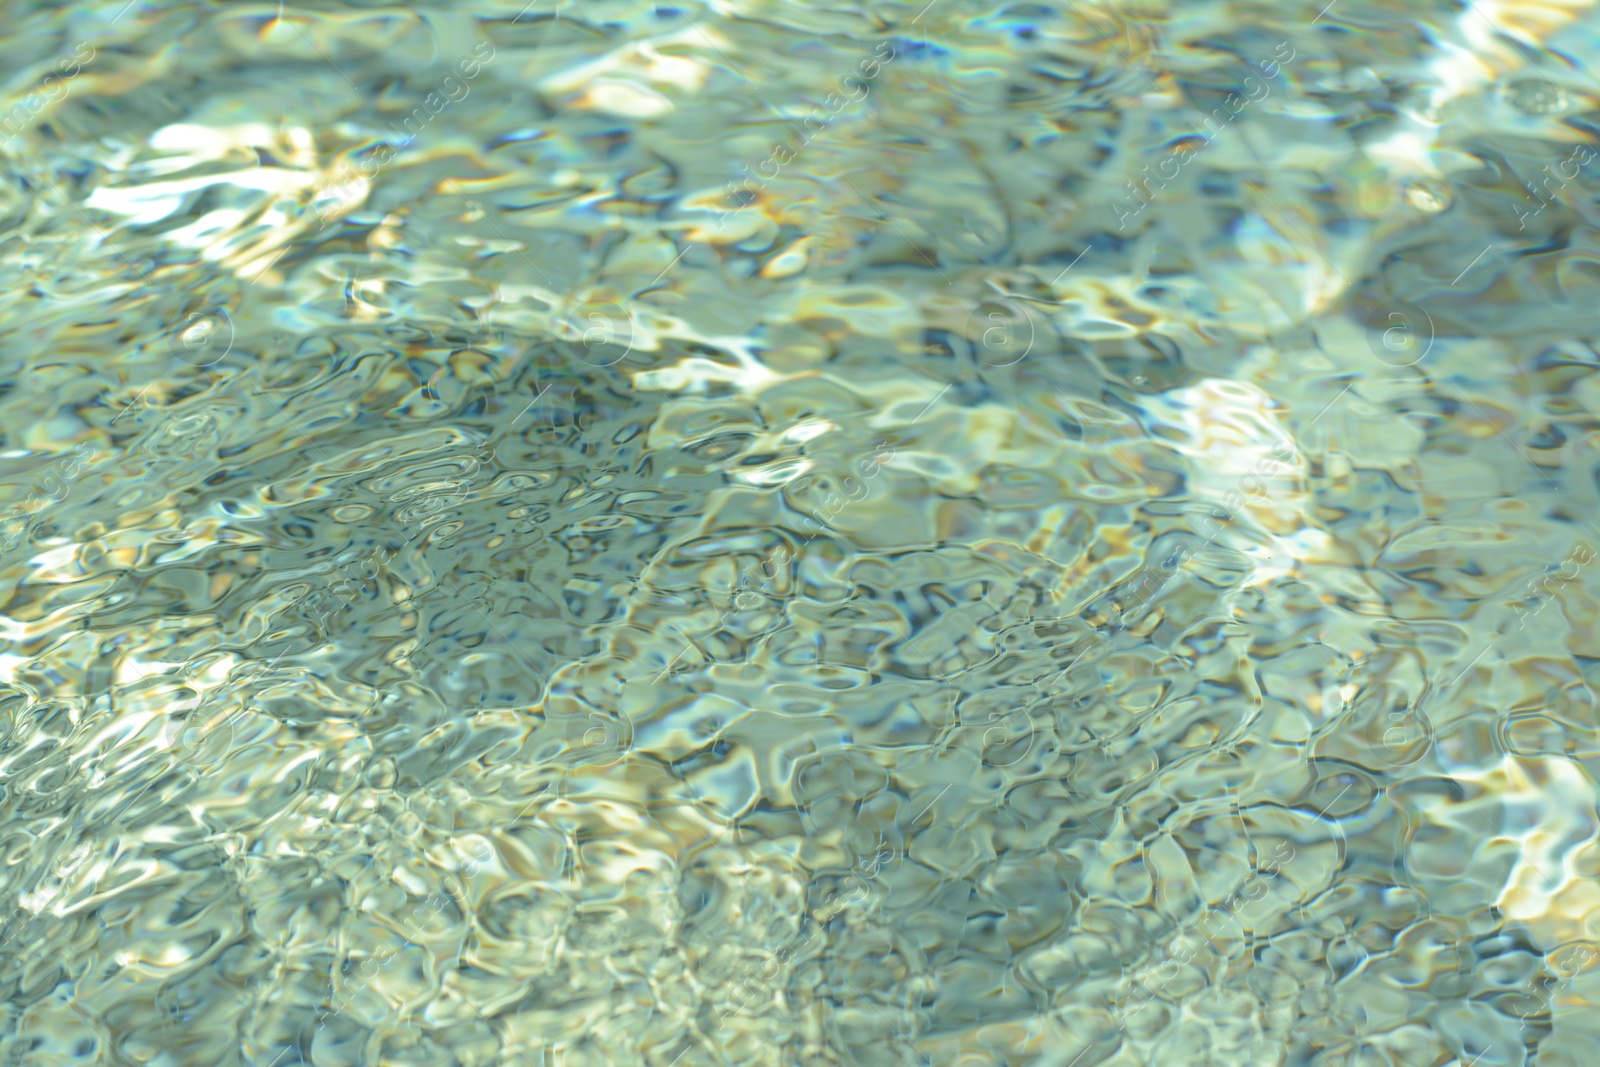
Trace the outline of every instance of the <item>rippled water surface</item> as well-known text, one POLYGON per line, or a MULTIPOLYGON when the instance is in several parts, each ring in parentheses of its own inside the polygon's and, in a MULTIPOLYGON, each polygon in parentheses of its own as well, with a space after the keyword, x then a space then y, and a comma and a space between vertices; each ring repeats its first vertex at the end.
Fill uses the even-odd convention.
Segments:
POLYGON ((1600 12, 1591 0, 883 2, 272 3, 5 4, 0 80, 0 1065, 266 1067, 1462 1065, 1592 1065, 1600 1051, 1600 571, 1595 449, 1600 440, 1600 12))

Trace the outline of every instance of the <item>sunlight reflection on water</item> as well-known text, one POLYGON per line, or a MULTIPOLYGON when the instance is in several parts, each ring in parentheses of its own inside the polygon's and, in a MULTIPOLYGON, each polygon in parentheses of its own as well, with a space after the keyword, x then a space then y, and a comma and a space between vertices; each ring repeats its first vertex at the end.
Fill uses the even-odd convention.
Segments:
POLYGON ((912 4, 663 6, 610 1, 584 6, 137 5, 12 10, 0 107, 0 302, 6 316, 0 459, 0 904, 0 1063, 189 1065, 1214 1064, 1574 1064, 1592 1059, 1600 925, 1595 574, 1594 144, 1596 17, 1588 0, 1254 6, 912 4))

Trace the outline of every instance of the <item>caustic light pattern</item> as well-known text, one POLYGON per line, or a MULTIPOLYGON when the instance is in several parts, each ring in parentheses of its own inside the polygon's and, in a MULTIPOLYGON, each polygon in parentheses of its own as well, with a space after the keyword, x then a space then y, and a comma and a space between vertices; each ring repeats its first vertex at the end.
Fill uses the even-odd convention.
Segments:
POLYGON ((1597 499, 1600 17, 1591 0, 1285 3, 717 3, 10 4, 0 49, 0 1065, 419 1067, 1585 1065, 1600 1051, 1600 644, 1597 499))

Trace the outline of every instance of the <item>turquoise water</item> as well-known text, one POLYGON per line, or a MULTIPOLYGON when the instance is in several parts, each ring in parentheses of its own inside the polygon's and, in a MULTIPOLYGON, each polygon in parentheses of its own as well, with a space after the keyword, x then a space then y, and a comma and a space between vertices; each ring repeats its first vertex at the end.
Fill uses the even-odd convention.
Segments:
POLYGON ((1589 0, 1401 4, 781 2, 281 6, 119 2, 5 9, 0 135, 0 1065, 192 1066, 1261 1065, 1580 1065, 1600 1053, 1600 740, 1596 481, 1600 14, 1589 0))

